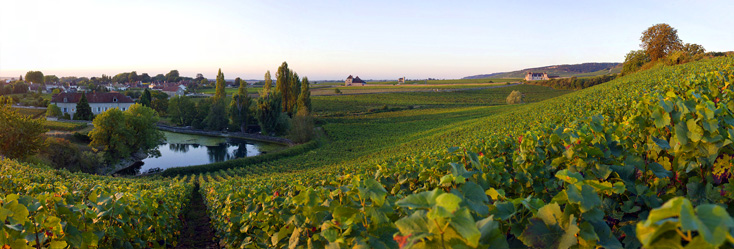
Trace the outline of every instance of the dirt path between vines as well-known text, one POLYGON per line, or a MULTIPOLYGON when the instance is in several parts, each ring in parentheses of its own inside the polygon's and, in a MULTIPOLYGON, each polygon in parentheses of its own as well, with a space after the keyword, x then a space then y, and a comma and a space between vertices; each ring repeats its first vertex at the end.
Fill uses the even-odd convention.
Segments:
POLYGON ((210 220, 207 214, 207 210, 200 192, 199 191, 199 185, 197 184, 194 189, 189 205, 183 214, 183 228, 180 235, 179 243, 175 248, 208 248, 221 248, 216 237, 214 229, 211 225, 210 220))

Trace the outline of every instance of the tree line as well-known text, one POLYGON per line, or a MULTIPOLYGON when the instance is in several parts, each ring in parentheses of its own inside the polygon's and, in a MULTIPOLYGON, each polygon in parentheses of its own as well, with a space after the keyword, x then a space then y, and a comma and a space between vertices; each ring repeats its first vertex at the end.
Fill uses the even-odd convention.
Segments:
POLYGON ((527 81, 526 84, 546 86, 556 89, 569 90, 578 90, 586 88, 607 82, 612 80, 616 78, 616 75, 603 75, 594 77, 586 78, 579 78, 575 77, 565 78, 559 78, 547 80, 531 81, 527 81))

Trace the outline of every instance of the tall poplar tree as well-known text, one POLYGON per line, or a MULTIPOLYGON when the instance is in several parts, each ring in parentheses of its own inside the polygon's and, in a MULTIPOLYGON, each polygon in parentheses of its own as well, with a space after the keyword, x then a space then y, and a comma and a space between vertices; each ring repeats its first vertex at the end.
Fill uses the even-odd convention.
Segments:
POLYGON ((263 90, 264 90, 267 92, 269 92, 271 90, 272 86, 272 81, 271 74, 268 69, 264 77, 264 81, 263 90))
POLYGON ((300 113, 305 110, 306 114, 311 112, 311 109, 310 88, 310 84, 307 77, 304 77, 301 83, 300 93, 298 97, 297 105, 298 113, 300 113))
POLYGON ((225 87, 226 83, 224 77, 220 67, 216 79, 216 88, 214 98, 217 99, 222 99, 226 96, 225 87))
POLYGON ((231 121, 234 126, 240 127, 241 132, 246 132, 248 117, 249 119, 249 111, 251 100, 248 95, 247 88, 247 83, 239 78, 234 81, 240 83, 237 93, 232 96, 232 101, 230 102, 229 115, 231 121))
POLYGON ((291 86, 291 79, 293 75, 290 71, 286 62, 283 62, 276 73, 276 88, 280 93, 282 97, 282 110, 288 112, 289 112, 289 107, 292 105, 290 101, 293 90, 291 86))

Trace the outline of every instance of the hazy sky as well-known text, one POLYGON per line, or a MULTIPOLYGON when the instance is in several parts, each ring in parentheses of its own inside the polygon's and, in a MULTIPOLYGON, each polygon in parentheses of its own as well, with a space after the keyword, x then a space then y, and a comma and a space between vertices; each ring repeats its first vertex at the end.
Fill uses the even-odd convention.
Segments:
POLYGON ((734 1, 643 1, 313 1, 146 1, 140 0, 104 1, 65 1, 0 0, 0 76, 18 76, 32 69, 60 76, 95 76, 133 71, 153 75, 176 69, 184 76, 194 77, 197 72, 212 79, 220 67, 227 78, 261 79, 266 70, 274 72, 283 61, 287 61, 291 69, 313 80, 346 78, 350 74, 365 79, 392 79, 403 76, 410 78, 459 78, 470 75, 507 71, 539 66, 588 62, 621 62, 628 51, 638 48, 642 30, 657 23, 667 23, 677 29, 679 37, 685 42, 702 44, 708 51, 734 51, 734 15, 734 1))

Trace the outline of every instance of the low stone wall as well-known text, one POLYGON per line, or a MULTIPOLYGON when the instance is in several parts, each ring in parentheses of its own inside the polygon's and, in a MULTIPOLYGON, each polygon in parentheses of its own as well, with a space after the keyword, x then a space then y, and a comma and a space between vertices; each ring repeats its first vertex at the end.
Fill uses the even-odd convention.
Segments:
POLYGON ((249 140, 266 142, 275 143, 281 144, 289 146, 293 146, 294 144, 291 140, 284 138, 267 136, 258 134, 245 133, 241 132, 226 132, 211 131, 199 130, 191 128, 176 127, 158 124, 158 129, 171 132, 199 135, 220 137, 237 138, 249 140))

